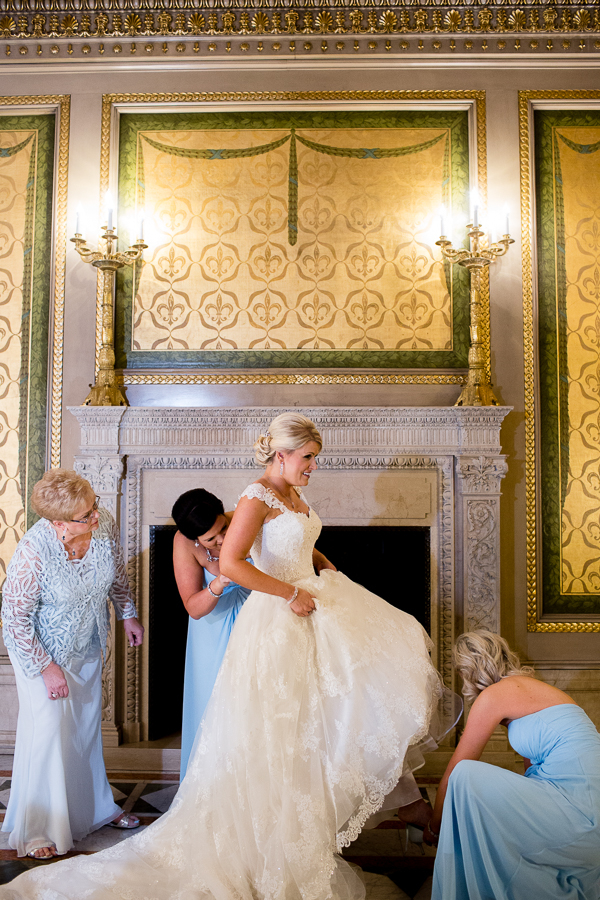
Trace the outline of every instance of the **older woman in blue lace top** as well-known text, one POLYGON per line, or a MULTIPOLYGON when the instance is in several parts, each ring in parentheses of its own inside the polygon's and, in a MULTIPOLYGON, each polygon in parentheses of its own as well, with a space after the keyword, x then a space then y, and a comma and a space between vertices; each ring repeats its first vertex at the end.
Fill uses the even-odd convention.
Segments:
POLYGON ((90 483, 71 470, 55 469, 47 472, 34 488, 30 503, 41 518, 22 538, 9 565, 3 591, 3 636, 15 673, 19 702, 15 757, 9 803, 2 830, 10 833, 9 844, 18 854, 44 858, 66 853, 78 839, 107 823, 123 828, 139 826, 137 818, 123 814, 113 799, 103 763, 101 734, 102 654, 106 646, 109 624, 108 597, 132 647, 141 644, 143 633, 130 592, 117 527, 108 511, 100 509, 90 483))

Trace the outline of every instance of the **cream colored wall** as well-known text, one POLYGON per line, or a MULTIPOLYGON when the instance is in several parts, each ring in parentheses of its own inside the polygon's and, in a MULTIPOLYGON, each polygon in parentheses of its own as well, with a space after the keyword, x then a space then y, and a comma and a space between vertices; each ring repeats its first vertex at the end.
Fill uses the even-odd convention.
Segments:
MULTIPOLYGON (((102 92, 238 91, 368 89, 471 89, 486 90, 489 205, 510 203, 516 232, 519 190, 518 90, 598 88, 598 65, 571 57, 564 66, 556 59, 537 69, 530 61, 520 67, 514 57, 501 68, 491 60, 461 62, 456 59, 431 62, 362 59, 338 65, 338 61, 293 61, 276 68, 264 63, 244 67, 234 62, 201 69, 167 69, 158 62, 154 68, 108 63, 105 67, 63 63, 59 66, 2 66, 2 94, 70 93, 72 99, 69 186, 70 234, 73 230, 76 205, 84 197, 95 203, 98 197, 102 92)), ((495 264, 491 281, 492 374, 500 402, 515 407, 503 430, 503 447, 509 458, 509 471, 503 485, 502 581, 503 585, 502 631, 524 656, 540 664, 542 675, 576 691, 577 696, 600 725, 600 634, 528 634, 526 630, 525 545, 525 475, 522 292, 519 234, 513 233, 517 241, 506 258, 495 264)), ((127 392, 134 405, 197 405, 201 406, 337 404, 361 405, 452 404, 458 392, 456 388, 341 386, 279 386, 138 387, 127 392)), ((93 377, 95 299, 95 273, 71 251, 67 258, 64 394, 64 406, 82 403, 93 377)), ((70 464, 78 445, 78 426, 67 411, 63 425, 63 464, 70 464)))

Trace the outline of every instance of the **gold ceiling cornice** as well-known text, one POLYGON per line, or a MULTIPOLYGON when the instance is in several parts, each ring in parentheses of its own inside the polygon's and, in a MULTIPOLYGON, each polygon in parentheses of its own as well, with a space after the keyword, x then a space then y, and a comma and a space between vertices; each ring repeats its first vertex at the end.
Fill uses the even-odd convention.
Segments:
MULTIPOLYGON (((596 3, 577 0, 559 3, 540 0, 517 5, 508 0, 487 3, 475 0, 468 4, 454 4, 449 0, 362 0, 303 0, 292 7, 282 0, 217 0, 212 6, 187 0, 29 0, 0 0, 0 39, 42 42, 32 51, 40 56, 48 42, 123 38, 134 42, 135 50, 127 46, 116 52, 152 53, 156 46, 143 40, 153 38, 176 42, 175 52, 198 51, 214 38, 237 39, 282 37, 295 38, 285 50, 308 50, 305 37, 331 38, 327 50, 421 50, 508 51, 512 50, 600 51, 600 10, 596 3), (412 46, 407 40, 391 43, 394 36, 433 36, 431 45, 412 46), (454 38, 458 35, 474 35, 482 40, 466 41, 458 48, 454 38), (359 47, 340 39, 344 37, 372 39, 359 47), (383 43, 372 40, 377 36, 384 37, 383 43), (193 41, 188 47, 183 40, 193 41)), ((5 48, 5 54, 29 55, 27 43, 21 48, 5 48)), ((76 46, 77 52, 92 53, 92 45, 76 46)), ((280 41, 269 46, 282 50, 280 41)), ((244 51, 244 39, 239 46, 244 51)))

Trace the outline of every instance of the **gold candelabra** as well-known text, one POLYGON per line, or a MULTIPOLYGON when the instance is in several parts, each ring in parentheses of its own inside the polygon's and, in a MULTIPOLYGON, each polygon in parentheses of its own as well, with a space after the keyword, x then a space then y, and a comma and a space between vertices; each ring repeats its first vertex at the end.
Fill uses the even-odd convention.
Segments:
POLYGON ((485 248, 481 248, 481 240, 486 234, 480 229, 475 216, 474 223, 467 225, 470 249, 453 249, 451 241, 443 233, 436 243, 445 258, 468 269, 470 278, 470 338, 468 379, 455 405, 460 406, 492 406, 499 405, 486 370, 486 361, 482 330, 481 272, 498 258, 506 254, 510 245, 515 241, 508 235, 508 223, 503 237, 485 248))
POLYGON ((143 250, 148 246, 141 237, 123 253, 117 250, 118 237, 112 225, 112 215, 110 211, 108 226, 103 226, 104 233, 99 240, 105 244, 98 251, 87 247, 85 240, 77 227, 75 236, 71 239, 82 260, 99 269, 103 276, 101 318, 101 343, 98 358, 98 370, 95 383, 83 404, 94 406, 127 406, 128 402, 121 388, 117 383, 115 369, 114 334, 114 288, 116 271, 126 265, 132 265, 142 257, 143 250))

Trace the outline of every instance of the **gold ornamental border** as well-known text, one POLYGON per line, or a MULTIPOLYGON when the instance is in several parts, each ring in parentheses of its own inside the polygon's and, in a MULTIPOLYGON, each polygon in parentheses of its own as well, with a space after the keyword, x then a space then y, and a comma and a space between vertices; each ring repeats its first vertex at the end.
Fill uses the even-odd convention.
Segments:
MULTIPOLYGON (((14 41, 41 41, 46 43, 114 38, 141 42, 153 37, 178 42, 177 52, 185 52, 182 38, 194 43, 194 52, 198 52, 201 44, 216 38, 298 38, 300 44, 307 38, 367 38, 370 50, 376 42, 373 38, 397 36, 433 36, 438 44, 442 36, 476 35, 517 38, 515 49, 521 49, 520 36, 535 36, 529 47, 537 50, 547 37, 547 50, 553 50, 553 39, 564 41, 565 35, 580 37, 580 49, 585 49, 585 37, 597 34, 600 27, 600 14, 598 8, 573 10, 574 0, 554 3, 549 0, 539 0, 512 10, 507 0, 479 4, 455 3, 445 0, 437 8, 433 0, 403 0, 392 9, 372 0, 358 1, 347 9, 337 0, 305 0, 300 4, 284 6, 281 1, 255 0, 249 9, 248 0, 234 0, 227 8, 196 0, 147 0, 137 5, 131 0, 107 4, 94 10, 77 0, 64 0, 63 7, 55 0, 45 9, 42 3, 15 5, 14 0, 0 0, 0 37, 14 41)), ((84 43, 80 51, 88 55, 93 47, 84 43)), ((58 44, 49 47, 52 54, 59 53, 58 44)), ((241 51, 249 50, 248 40, 243 41, 241 51)), ((28 52, 26 45, 19 48, 19 53, 28 52)), ((67 53, 73 53, 73 45, 69 43, 67 53)), ((469 40, 468 50, 473 50, 473 42, 469 40)), ((5 45, 10 56, 11 45, 5 45)), ((105 52, 101 43, 99 53, 105 52)))
POLYGON ((526 490, 527 630, 531 632, 555 633, 560 632, 600 632, 600 621, 563 621, 544 617, 538 583, 538 564, 540 549, 538 545, 538 482, 537 475, 538 457, 538 399, 536 395, 536 376, 538 362, 536 352, 534 307, 535 261, 534 216, 532 205, 534 195, 532 101, 541 100, 557 101, 600 100, 600 90, 519 91, 519 126, 522 240, 523 311, 524 319, 524 372, 525 394, 526 490))
MULTIPOLYGON (((385 90, 365 91, 224 92, 174 93, 116 93, 103 95, 102 110, 100 178, 100 208, 104 215, 105 195, 110 186, 111 171, 117 172, 111 161, 113 107, 140 104, 155 104, 163 106, 180 103, 190 104, 270 102, 274 103, 315 102, 371 102, 391 103, 399 101, 426 102, 432 103, 466 101, 474 104, 476 153, 475 167, 478 190, 484 207, 487 199, 486 91, 458 90, 437 90, 415 91, 385 90)), ((259 374, 240 370, 236 372, 206 372, 148 371, 122 370, 123 384, 241 384, 264 383, 299 384, 466 384, 464 374, 441 374, 427 369, 421 374, 386 374, 376 375, 350 370, 344 374, 331 373, 311 374, 296 371, 259 374)), ((490 376, 489 282, 482 278, 483 331, 486 372, 490 376)), ((102 280, 98 277, 96 303, 96 375, 98 371, 101 333, 102 280)))
POLYGON ((50 414, 49 433, 49 464, 51 468, 60 467, 61 457, 62 410, 63 374, 65 285, 68 169, 70 108, 70 95, 31 95, 21 96, 0 97, 0 108, 37 107, 54 107, 56 114, 56 129, 58 137, 55 141, 58 156, 55 160, 54 219, 53 242, 54 266, 53 305, 49 331, 51 335, 49 403, 50 414))
POLYGON ((415 384, 464 385, 467 381, 466 374, 421 374, 406 372, 335 372, 326 370, 322 372, 309 371, 303 372, 293 371, 276 373, 261 371, 256 372, 243 370, 221 372, 175 371, 168 372, 152 370, 148 371, 130 369, 118 371, 118 382, 124 385, 167 384, 248 384, 333 385, 349 384, 388 385, 415 384))

